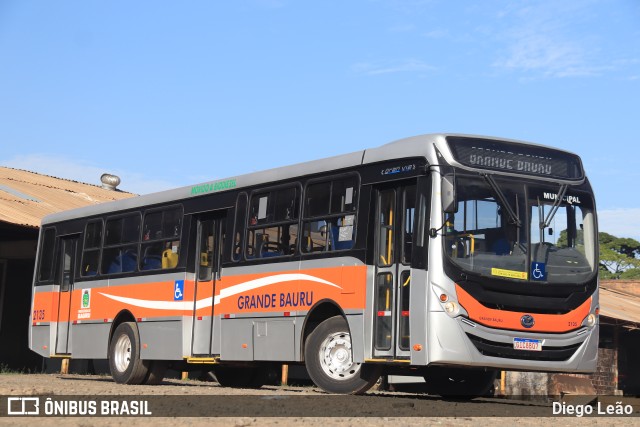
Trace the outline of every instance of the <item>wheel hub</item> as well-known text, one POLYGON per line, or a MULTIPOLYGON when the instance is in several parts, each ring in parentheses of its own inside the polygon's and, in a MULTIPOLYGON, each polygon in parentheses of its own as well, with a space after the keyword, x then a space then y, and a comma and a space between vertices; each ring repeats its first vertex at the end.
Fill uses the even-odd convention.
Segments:
POLYGON ((114 361, 116 369, 120 372, 125 372, 129 366, 131 359, 131 341, 127 335, 123 334, 118 339, 115 346, 114 357, 114 361))
POLYGON ((320 351, 320 363, 323 370, 327 375, 335 379, 346 380, 355 376, 360 371, 360 363, 354 363, 352 359, 350 334, 343 332, 339 332, 328 336, 323 342, 320 351))

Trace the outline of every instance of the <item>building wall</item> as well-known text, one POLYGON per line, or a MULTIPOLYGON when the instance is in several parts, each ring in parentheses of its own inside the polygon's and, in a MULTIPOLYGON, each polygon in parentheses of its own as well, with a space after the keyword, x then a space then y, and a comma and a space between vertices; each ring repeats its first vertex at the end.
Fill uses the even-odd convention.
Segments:
POLYGON ((596 372, 589 376, 594 387, 598 395, 614 395, 617 389, 618 367, 618 348, 598 348, 598 360, 596 372))
POLYGON ((548 392, 549 374, 545 373, 529 372, 517 372, 507 371, 506 376, 505 388, 504 392, 506 396, 516 396, 524 398, 531 396, 546 396, 548 392))
POLYGON ((28 348, 28 334, 31 297, 31 288, 34 265, 34 259, 19 260, 6 260, 6 273, 4 287, 4 294, 2 300, 2 318, 0 324, 0 364, 6 369, 35 372, 41 370, 43 360, 28 348))

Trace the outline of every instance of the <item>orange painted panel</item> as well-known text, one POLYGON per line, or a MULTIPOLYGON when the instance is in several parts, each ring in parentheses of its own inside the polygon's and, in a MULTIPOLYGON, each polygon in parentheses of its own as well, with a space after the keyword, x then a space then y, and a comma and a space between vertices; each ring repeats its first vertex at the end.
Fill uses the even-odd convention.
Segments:
POLYGON ((32 316, 32 322, 49 322, 56 321, 57 317, 57 293, 49 292, 36 292, 34 296, 32 316), (54 294, 56 296, 56 300, 54 304, 53 298, 54 294))
MULTIPOLYGON (((137 318, 147 318, 178 316, 192 316, 195 304, 197 317, 210 315, 213 304, 215 313, 228 314, 306 311, 321 299, 333 299, 344 309, 365 309, 366 266, 348 266, 346 267, 322 268, 299 271, 226 276, 216 282, 215 297, 212 282, 199 282, 198 299, 194 303, 195 283, 185 279, 181 298, 175 298, 175 281, 168 281, 99 288, 83 288, 79 282, 71 297, 71 321, 102 320, 113 319, 122 309, 127 309, 137 318)), ((33 321, 57 321, 58 294, 38 292, 34 299, 34 310, 44 310, 42 319, 33 321)), ((69 306, 65 305, 62 311, 68 313, 69 306)), ((66 314, 60 320, 67 321, 66 314)))
POLYGON ((483 325, 495 328, 533 332, 551 332, 558 333, 571 331, 579 328, 589 313, 591 305, 591 298, 587 299, 583 304, 568 313, 560 315, 548 314, 534 314, 535 322, 531 328, 524 328, 521 324, 521 320, 522 316, 530 313, 520 312, 515 312, 493 309, 486 307, 479 302, 458 285, 456 285, 456 291, 459 303, 468 313, 470 319, 483 325))

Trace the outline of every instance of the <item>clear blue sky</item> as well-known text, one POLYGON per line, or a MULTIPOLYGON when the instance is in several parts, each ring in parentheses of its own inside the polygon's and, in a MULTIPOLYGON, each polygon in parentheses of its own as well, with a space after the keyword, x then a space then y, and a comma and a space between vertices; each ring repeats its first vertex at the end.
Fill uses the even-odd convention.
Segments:
POLYGON ((602 231, 640 239, 640 2, 636 0, 491 1, 401 0, 309 1, 267 0, 226 1, 57 1, 1 0, 0 5, 0 164, 97 184, 102 171, 122 176, 121 188, 140 194, 363 149, 413 135, 437 132, 455 132, 510 137, 562 148, 580 154, 596 192, 602 231))

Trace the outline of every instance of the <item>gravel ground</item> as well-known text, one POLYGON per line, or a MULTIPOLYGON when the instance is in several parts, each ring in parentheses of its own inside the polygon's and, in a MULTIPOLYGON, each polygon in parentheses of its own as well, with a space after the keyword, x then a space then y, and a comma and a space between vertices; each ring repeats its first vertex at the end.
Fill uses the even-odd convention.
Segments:
MULTIPOLYGON (((91 396, 97 400, 125 395, 129 398, 154 399, 158 396, 167 396, 164 410, 185 413, 184 406, 193 406, 197 412, 198 402, 208 402, 208 410, 215 404, 216 413, 235 415, 216 417, 173 417, 50 417, 28 418, 0 417, 0 425, 59 426, 134 426, 175 427, 196 425, 245 427, 250 426, 286 426, 304 425, 313 427, 344 426, 364 427, 369 426, 480 426, 506 423, 527 426, 547 427, 595 425, 602 426, 640 425, 639 418, 595 418, 551 417, 550 403, 538 401, 508 401, 496 399, 482 399, 469 402, 446 401, 435 397, 418 394, 382 392, 372 392, 364 396, 334 396, 326 394, 313 387, 268 386, 257 390, 222 388, 216 383, 191 380, 166 380, 159 386, 125 386, 114 383, 110 377, 49 374, 2 374, 0 378, 0 396, 61 395, 91 396), (505 415, 510 417, 478 417, 471 415, 479 411, 484 414, 505 415), (246 416, 237 406, 250 405, 254 410, 246 416), (304 405, 311 409, 314 417, 302 416, 307 413, 304 405), (412 413, 425 416, 404 417, 400 415, 412 413), (259 416, 265 413, 284 416, 259 416)), ((7 402, 0 402, 0 407, 4 412, 7 402)))

